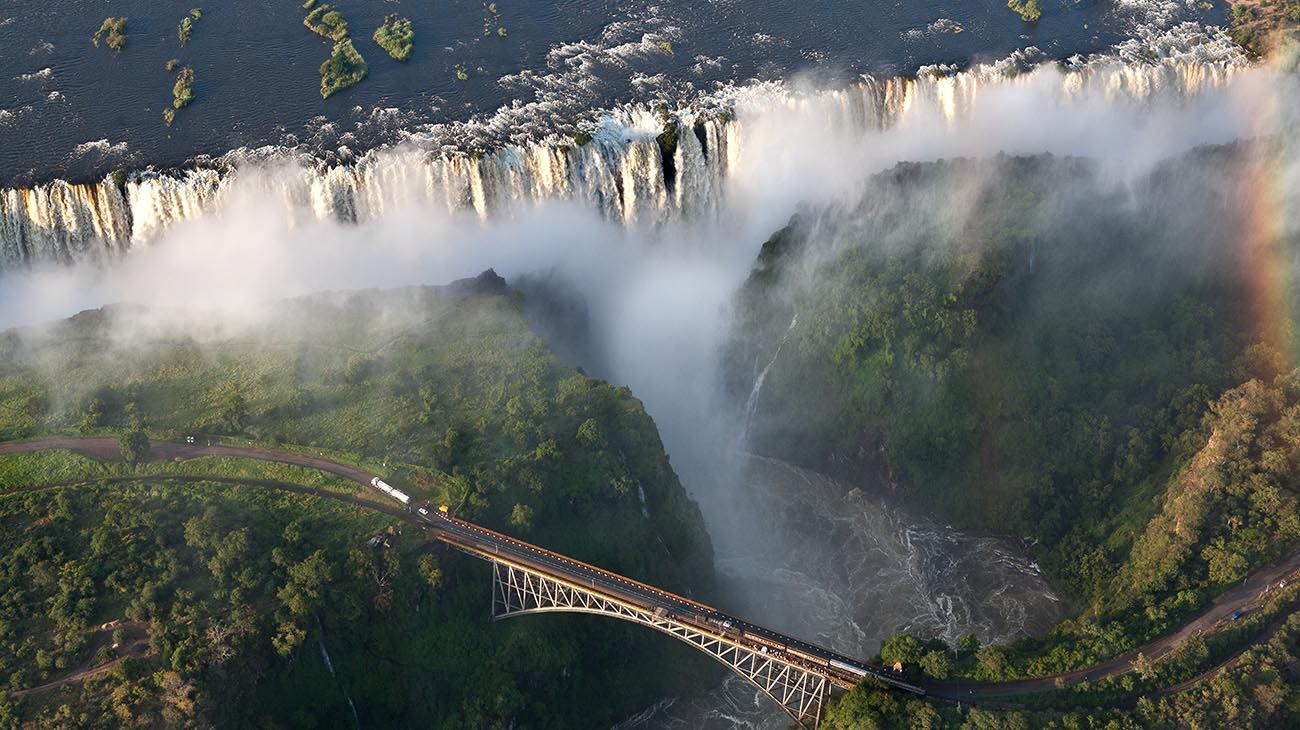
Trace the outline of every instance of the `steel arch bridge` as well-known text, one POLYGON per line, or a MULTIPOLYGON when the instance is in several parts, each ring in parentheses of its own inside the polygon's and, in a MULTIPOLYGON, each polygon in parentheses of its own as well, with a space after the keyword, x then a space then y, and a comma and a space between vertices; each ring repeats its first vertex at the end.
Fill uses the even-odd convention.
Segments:
POLYGON ((492 620, 533 613, 568 612, 607 616, 650 627, 684 642, 714 658, 770 698, 802 728, 817 728, 831 688, 851 689, 868 676, 895 688, 923 695, 925 690, 892 672, 867 665, 834 652, 726 614, 713 607, 569 557, 417 504, 415 512, 442 542, 493 564, 492 620))
POLYGON ((685 642, 725 665, 775 702, 803 728, 817 728, 831 680, 826 675, 781 657, 777 653, 743 645, 721 633, 713 633, 679 619, 663 609, 650 610, 504 560, 493 560, 493 587, 492 618, 496 620, 527 614, 554 612, 572 612, 608 616, 647 626, 685 642))

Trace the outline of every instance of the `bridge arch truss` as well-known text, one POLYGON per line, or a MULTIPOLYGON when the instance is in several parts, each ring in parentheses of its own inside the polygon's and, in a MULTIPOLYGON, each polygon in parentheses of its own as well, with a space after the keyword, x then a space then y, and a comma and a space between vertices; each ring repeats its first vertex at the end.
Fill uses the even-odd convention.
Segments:
POLYGON ((493 570, 492 618, 496 620, 526 614, 553 612, 574 612, 608 616, 647 626, 685 642, 722 663, 774 701, 803 728, 817 728, 830 684, 825 675, 773 652, 769 653, 677 619, 671 613, 659 613, 612 597, 597 590, 551 576, 512 562, 492 556, 493 570))

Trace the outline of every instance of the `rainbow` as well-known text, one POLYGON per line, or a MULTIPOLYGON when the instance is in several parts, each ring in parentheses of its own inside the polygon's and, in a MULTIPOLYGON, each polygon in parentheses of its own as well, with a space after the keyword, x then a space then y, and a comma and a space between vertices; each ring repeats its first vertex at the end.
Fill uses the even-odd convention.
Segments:
POLYGON ((1288 174, 1292 159, 1290 141, 1270 124, 1278 118, 1278 98, 1274 94, 1264 109, 1254 110, 1262 126, 1269 125, 1271 129, 1261 131, 1241 165, 1234 192, 1237 217, 1238 244, 1246 295, 1247 328, 1255 346, 1254 369, 1279 374, 1296 366, 1296 298, 1293 294, 1293 252, 1288 244, 1291 219, 1292 182, 1288 174))

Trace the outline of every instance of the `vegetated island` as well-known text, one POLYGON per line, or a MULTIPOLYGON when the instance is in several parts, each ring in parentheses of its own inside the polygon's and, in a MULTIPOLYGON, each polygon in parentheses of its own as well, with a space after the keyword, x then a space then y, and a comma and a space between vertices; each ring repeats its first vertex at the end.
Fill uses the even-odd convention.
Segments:
POLYGON ((170 73, 180 68, 173 86, 173 99, 171 105, 163 111, 164 122, 169 126, 174 122, 175 112, 191 103, 194 97, 193 88, 195 80, 195 72, 189 67, 180 67, 180 61, 175 59, 167 61, 166 70, 170 73))
POLYGON ((321 97, 325 99, 338 92, 359 83, 367 74, 368 68, 364 58, 353 46, 351 39, 345 39, 335 44, 328 59, 320 67, 321 80, 320 87, 321 97))
POLYGON ((195 77, 195 73, 192 68, 187 66, 180 69, 173 87, 173 107, 177 110, 188 105, 194 99, 193 88, 195 77))
POLYGON ((489 36, 494 32, 499 37, 503 38, 507 36, 507 32, 504 26, 499 12, 496 3, 484 3, 483 36, 489 36))
POLYGON ((1041 10, 1039 6, 1038 0, 1007 0, 1007 7, 1015 12, 1026 22, 1035 22, 1039 20, 1041 16, 1041 10))
POLYGON ((98 30, 91 37, 93 46, 98 47, 102 37, 107 46, 114 51, 121 51, 127 43, 127 36, 125 32, 126 17, 108 17, 103 22, 98 30))
POLYGON ((324 3, 310 8, 303 21, 304 25, 313 32, 323 37, 337 42, 346 39, 349 35, 348 25, 343 15, 329 3, 324 3))
POLYGON ((0 442, 59 433, 114 437, 134 464, 59 450, 0 457, 0 727, 341 727, 353 722, 349 704, 377 727, 435 727, 454 717, 462 727, 509 727, 523 717, 541 727, 607 726, 660 698, 716 681, 717 666, 703 655, 642 627, 591 617, 552 615, 524 621, 490 622, 491 569, 386 514, 337 500, 285 491, 278 484, 384 504, 357 484, 305 467, 213 456, 178 462, 150 452, 139 431, 156 438, 253 444, 354 465, 467 518, 687 595, 709 590, 712 558, 700 513, 676 479, 652 421, 629 391, 586 376, 560 362, 530 329, 517 294, 491 273, 450 286, 309 296, 280 304, 267 321, 238 336, 174 335, 145 341, 114 338, 158 313, 127 306, 88 312, 45 329, 0 334, 0 442))
POLYGON ((189 12, 180 22, 177 29, 179 43, 182 47, 188 44, 192 37, 194 23, 202 17, 202 12, 201 8, 193 8, 189 12))
POLYGON ((373 33, 373 40, 395 60, 406 61, 412 53, 414 33, 409 19, 400 18, 395 14, 386 15, 383 24, 373 33))
POLYGON ((349 37, 348 24, 342 15, 329 3, 316 5, 314 0, 307 0, 302 7, 309 11, 303 22, 306 27, 322 37, 335 41, 330 57, 320 65, 320 92, 323 100, 358 83, 366 76, 368 69, 366 62, 349 37))

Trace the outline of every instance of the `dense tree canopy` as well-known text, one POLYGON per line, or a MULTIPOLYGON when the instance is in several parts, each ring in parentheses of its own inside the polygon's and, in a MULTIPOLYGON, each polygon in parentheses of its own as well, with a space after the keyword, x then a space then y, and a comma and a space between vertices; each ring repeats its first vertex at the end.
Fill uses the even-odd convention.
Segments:
MULTIPOLYGON (((1092 163, 1046 156, 902 165, 871 180, 858 202, 801 214, 767 243, 736 304, 737 337, 728 350, 736 400, 744 403, 762 366, 772 360, 749 438, 754 450, 887 487, 963 526, 1022 538, 1081 612, 1044 639, 962 651, 903 635, 884 643, 882 661, 902 661, 915 676, 961 676, 992 680, 1058 672, 1115 656, 1179 625, 1217 593, 1296 544, 1300 534, 1300 436, 1292 326, 1283 311, 1262 312, 1253 267, 1266 265, 1241 247, 1239 192, 1198 171, 1249 165, 1271 148, 1266 142, 1198 151, 1119 186, 1092 163)), ((871 727, 882 721, 881 698, 853 697, 841 705, 840 727, 871 727)), ((1029 720, 972 713, 962 719, 973 726, 1012 726, 1029 720)), ((1294 256, 1295 240, 1277 240, 1279 255, 1294 256)))
MULTIPOLYGON (((276 479, 354 493, 357 489, 305 469, 232 459, 142 463, 134 469, 56 453, 0 457, 0 483, 8 489, 126 474, 148 483, 0 494, 0 586, 0 686, 26 688, 125 656, 125 660, 68 694, 37 693, 0 710, 50 726, 199 725, 335 726, 350 723, 349 696, 366 726, 480 727, 568 727, 598 719, 608 723, 712 672, 706 660, 650 631, 591 617, 549 615, 490 623, 489 571, 481 562, 429 543, 423 533, 366 510, 256 488, 167 482, 168 473, 276 479), (321 658, 328 650, 335 677, 321 658)), ((0 334, 0 437, 7 439, 62 432, 121 436, 125 455, 148 459, 135 434, 210 441, 226 437, 329 455, 364 467, 467 518, 687 594, 709 590, 712 555, 699 512, 678 484, 651 420, 631 394, 563 366, 528 328, 516 297, 489 275, 450 287, 320 296, 285 303, 263 324, 210 339, 185 330, 119 340, 120 326, 163 314, 126 309, 90 312, 46 330, 0 334)))

